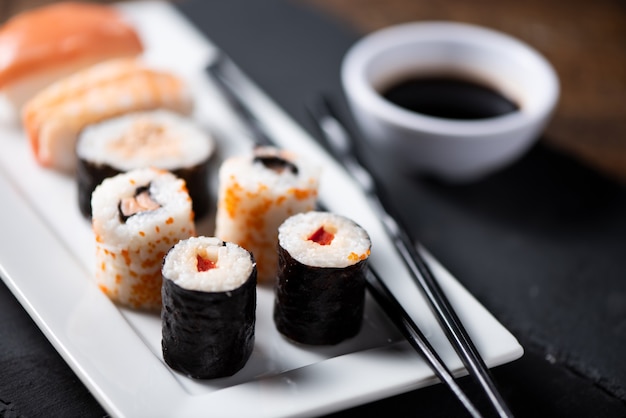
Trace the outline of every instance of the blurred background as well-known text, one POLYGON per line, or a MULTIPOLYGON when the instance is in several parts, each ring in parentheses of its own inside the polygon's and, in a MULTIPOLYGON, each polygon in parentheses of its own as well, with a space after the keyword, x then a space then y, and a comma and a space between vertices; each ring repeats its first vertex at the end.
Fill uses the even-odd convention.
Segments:
MULTIPOLYGON (((502 31, 519 38, 539 50, 553 64, 561 80, 561 99, 554 118, 542 140, 552 146, 567 152, 611 177, 626 183, 626 2, 618 0, 597 0, 593 2, 582 0, 530 0, 522 2, 513 0, 477 0, 470 2, 459 0, 431 1, 423 0, 288 0, 295 4, 301 4, 318 9, 342 21, 352 29, 364 34, 389 25, 408 21, 446 19, 478 24, 502 31)), ((26 9, 54 2, 54 0, 0 0, 0 23, 26 9)), ((100 0, 101 3, 114 3, 110 0, 100 0)))
MULTIPOLYGON (((302 104, 304 94, 331 80, 343 49, 355 34, 364 34, 397 23, 425 20, 453 20, 486 26, 518 37, 542 53, 554 66, 561 81, 561 98, 538 152, 511 170, 473 187, 449 189, 430 183, 391 177, 385 180, 406 213, 416 214, 411 225, 428 247, 499 320, 519 337, 527 352, 521 360, 494 370, 496 379, 506 384, 506 393, 519 416, 538 416, 541 409, 549 416, 624 416, 626 363, 622 354, 626 335, 626 293, 624 271, 626 152, 626 1, 622 0, 528 0, 524 2, 509 0, 281 0, 213 0, 217 15, 197 17, 208 21, 219 45, 227 47, 284 108, 304 119, 304 112, 296 108, 302 104), (330 45, 332 50, 299 55, 295 64, 291 54, 312 30, 331 25, 321 19, 300 31, 294 26, 312 21, 301 17, 310 11, 329 17, 349 29, 336 46, 333 35, 342 33, 334 25, 316 45, 330 45), (259 34, 271 25, 275 32, 261 34, 252 48, 247 38, 230 40, 231 33, 259 34), (283 35, 282 29, 295 31, 294 40, 274 49, 267 45, 283 35), (302 18, 290 25, 273 11, 302 18), (329 53, 329 62, 314 68, 316 58, 329 53), (561 156, 561 152, 585 164, 585 170, 561 156), (276 69, 272 57, 293 67, 276 69), (222 18, 237 13, 231 22, 222 18), (237 14, 249 4, 248 13, 237 14), (304 74, 292 74, 305 68, 304 74), (558 152, 545 152, 548 147, 558 152)), ((16 379, 17 386, 5 394, 18 410, 28 411, 33 392, 48 405, 73 400, 72 407, 91 411, 93 400, 86 390, 76 393, 77 379, 59 359, 36 359, 53 370, 42 376, 16 379)), ((395 397, 395 403, 382 402, 348 411, 336 416, 362 416, 365 409, 385 413, 391 405, 420 406, 424 416, 440 416, 431 399, 448 399, 441 385, 395 397)), ((0 0, 0 24, 21 11, 55 2, 51 0, 0 0)), ((39 354, 46 341, 37 333, 29 349, 39 354)), ((29 325, 25 313, 19 323, 12 315, 3 322, 29 325)))

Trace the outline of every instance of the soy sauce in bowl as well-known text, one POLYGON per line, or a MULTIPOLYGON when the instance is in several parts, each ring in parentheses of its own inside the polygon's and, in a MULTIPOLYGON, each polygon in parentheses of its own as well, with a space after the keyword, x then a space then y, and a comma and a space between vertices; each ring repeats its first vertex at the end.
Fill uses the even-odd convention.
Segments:
POLYGON ((348 104, 360 133, 380 154, 387 154, 400 172, 414 174, 423 173, 451 182, 467 182, 477 180, 508 165, 526 152, 539 137, 553 113, 559 98, 558 76, 548 61, 530 46, 506 34, 488 28, 457 22, 433 21, 418 21, 405 23, 381 29, 365 36, 349 49, 342 62, 341 79, 348 104), (394 91, 404 93, 396 98, 394 91))
POLYGON ((467 120, 485 119, 505 115, 519 110, 519 106, 514 102, 495 90, 481 84, 459 78, 440 76, 426 76, 404 79, 395 83, 382 91, 382 95, 389 101, 405 109, 425 115, 446 119, 467 120))

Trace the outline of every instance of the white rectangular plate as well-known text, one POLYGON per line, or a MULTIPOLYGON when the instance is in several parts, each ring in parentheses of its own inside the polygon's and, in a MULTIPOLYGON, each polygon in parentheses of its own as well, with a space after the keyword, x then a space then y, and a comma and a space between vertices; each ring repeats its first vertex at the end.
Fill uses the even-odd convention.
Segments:
MULTIPOLYGON (((94 241, 89 223, 79 215, 74 178, 41 168, 35 163, 19 122, 12 119, 9 109, 0 111, 0 195, 3 201, 0 222, 0 275, 54 346, 109 413, 114 416, 240 416, 273 417, 329 413, 435 383, 435 377, 423 360, 412 350, 369 297, 362 331, 357 337, 333 347, 310 348, 289 343, 276 332, 271 317, 273 295, 270 287, 259 286, 255 350, 246 366, 233 377, 199 382, 173 372, 163 363, 160 346, 161 324, 158 316, 116 307, 93 283, 94 241)), ((397 255, 376 216, 367 207, 365 199, 346 173, 298 126, 244 76, 247 99, 282 147, 307 155, 323 167, 320 197, 329 210, 351 217, 368 231, 374 243, 370 262, 425 333, 450 368, 462 375, 462 366, 397 255)), ((191 85, 197 103, 194 120, 214 133, 222 157, 249 150, 250 144, 243 130, 202 72, 216 50, 173 7, 161 2, 133 2, 118 5, 139 31, 146 45, 145 59, 155 67, 177 73, 191 85)), ((489 367, 512 361, 523 354, 522 346, 435 260, 424 253, 489 367)), ((209 235, 212 231, 208 221, 198 230, 209 235)))

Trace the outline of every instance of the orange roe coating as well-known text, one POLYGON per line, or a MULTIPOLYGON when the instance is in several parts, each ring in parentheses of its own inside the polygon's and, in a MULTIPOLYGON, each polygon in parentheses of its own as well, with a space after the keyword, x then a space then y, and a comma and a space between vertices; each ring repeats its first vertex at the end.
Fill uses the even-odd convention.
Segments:
POLYGON ((223 198, 223 204, 226 211, 232 219, 234 218, 238 208, 241 201, 240 195, 243 190, 242 186, 235 180, 234 176, 231 176, 232 185, 226 189, 225 194, 223 198))
POLYGON ((218 237, 226 241, 231 241, 252 252, 257 263, 259 282, 267 282, 274 277, 277 266, 276 246, 277 242, 277 228, 282 221, 296 212, 305 211, 313 209, 317 193, 316 189, 305 189, 291 188, 284 194, 276 195, 271 192, 266 184, 259 183, 254 190, 244 189, 239 182, 231 178, 232 182, 223 188, 221 198, 218 202, 218 211, 222 212, 221 229, 216 230, 218 237), (227 222, 237 228, 236 232, 223 225, 227 222))
POLYGON ((277 246, 278 242, 278 226, 287 218, 296 213, 312 210, 315 206, 318 183, 318 169, 291 152, 270 147, 257 147, 251 155, 226 159, 220 169, 215 234, 220 239, 237 244, 252 253, 257 263, 257 277, 260 284, 268 283, 275 278, 278 264, 277 246))
POLYGON ((128 266, 130 266, 131 262, 131 259, 127 250, 123 250, 122 249, 121 254, 124 259, 125 264, 128 266))
POLYGON ((369 250, 365 253, 360 255, 353 252, 350 253, 348 257, 349 260, 354 261, 359 261, 364 260, 368 258, 370 254, 370 250, 369 250))
POLYGON ((293 188, 288 190, 288 193, 290 193, 294 195, 298 200, 304 200, 309 198, 313 196, 317 196, 317 192, 316 190, 308 189, 303 189, 293 188))
POLYGON ((159 306, 161 302, 160 293, 160 289, 162 284, 162 280, 160 270, 151 274, 143 274, 139 275, 139 281, 132 286, 131 287, 131 295, 129 299, 130 305, 136 308, 151 306, 159 306))

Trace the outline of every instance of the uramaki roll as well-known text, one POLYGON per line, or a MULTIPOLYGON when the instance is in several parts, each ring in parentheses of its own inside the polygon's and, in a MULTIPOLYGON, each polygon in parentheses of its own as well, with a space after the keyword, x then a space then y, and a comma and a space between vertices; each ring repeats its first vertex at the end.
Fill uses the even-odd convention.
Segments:
POLYGON ((215 237, 196 237, 181 241, 170 250, 165 258, 162 270, 163 281, 162 338, 162 351, 165 362, 172 368, 194 378, 209 379, 233 375, 246 364, 254 348, 256 296, 256 267, 253 257, 249 252, 233 243, 226 243, 215 237))
POLYGON ((161 268, 164 257, 171 247, 181 240, 195 235, 194 218, 191 201, 184 181, 166 171, 149 168, 130 171, 104 180, 92 193, 92 204, 93 212, 92 223, 96 244, 96 268, 95 277, 99 288, 114 301, 122 305, 140 309, 157 310, 161 308, 161 268))
POLYGON ((109 119, 87 127, 79 136, 76 149, 78 159, 77 168, 78 199, 81 212, 87 218, 91 218, 91 192, 106 178, 124 172, 139 168, 154 167, 167 170, 185 180, 192 200, 196 219, 202 218, 209 211, 210 201, 208 180, 209 161, 215 150, 215 140, 187 117, 162 109, 152 111, 136 112, 109 119))
POLYGON ((333 213, 312 211, 295 215, 287 219, 278 229, 279 250, 279 261, 278 278, 275 289, 274 322, 280 333, 295 342, 314 345, 332 345, 355 336, 361 328, 365 299, 365 270, 372 242, 365 230, 348 218, 333 213))
POLYGON ((252 252, 257 263, 259 283, 271 283, 275 280, 278 260, 276 250, 277 245, 278 227, 285 219, 294 214, 311 210, 315 207, 318 193, 319 169, 304 158, 292 152, 271 147, 259 147, 248 155, 232 157, 224 161, 220 168, 216 222, 216 235, 225 241, 234 242, 252 252))

